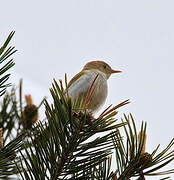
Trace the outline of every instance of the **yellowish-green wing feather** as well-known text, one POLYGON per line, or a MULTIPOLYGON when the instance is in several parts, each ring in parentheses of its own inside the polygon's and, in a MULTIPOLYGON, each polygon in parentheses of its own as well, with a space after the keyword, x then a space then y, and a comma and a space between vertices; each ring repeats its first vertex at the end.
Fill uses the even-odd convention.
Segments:
POLYGON ((79 78, 86 73, 83 71, 80 72, 73 77, 68 84, 68 88, 79 78))

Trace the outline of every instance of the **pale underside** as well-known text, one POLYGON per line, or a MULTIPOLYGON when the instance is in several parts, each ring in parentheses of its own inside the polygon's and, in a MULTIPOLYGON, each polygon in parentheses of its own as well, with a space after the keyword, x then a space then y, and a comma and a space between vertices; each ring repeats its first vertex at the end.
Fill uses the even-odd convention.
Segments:
POLYGON ((91 86, 93 82, 94 84, 93 86, 94 90, 90 97, 89 102, 87 106, 87 109, 91 110, 93 113, 97 112, 104 103, 107 97, 108 89, 107 83, 107 79, 105 74, 97 70, 92 71, 86 70, 85 73, 83 71, 82 75, 77 74, 77 80, 70 81, 70 85, 68 89, 68 96, 71 97, 72 101, 75 102, 74 108, 76 109, 80 109, 83 108, 83 105, 88 92, 91 86), (94 82, 95 77, 96 79, 94 82))

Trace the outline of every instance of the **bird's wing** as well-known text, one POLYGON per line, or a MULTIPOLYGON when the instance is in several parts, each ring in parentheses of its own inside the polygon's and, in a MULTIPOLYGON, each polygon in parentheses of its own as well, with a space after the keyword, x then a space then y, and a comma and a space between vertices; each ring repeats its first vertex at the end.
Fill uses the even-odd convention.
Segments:
POLYGON ((68 84, 68 88, 78 79, 86 73, 82 71, 80 72, 73 77, 68 84))
POLYGON ((79 73, 74 77, 73 78, 68 85, 68 87, 67 92, 68 90, 68 95, 73 98, 80 95, 85 93, 85 95, 92 84, 96 76, 97 75, 93 72, 81 72, 79 73))

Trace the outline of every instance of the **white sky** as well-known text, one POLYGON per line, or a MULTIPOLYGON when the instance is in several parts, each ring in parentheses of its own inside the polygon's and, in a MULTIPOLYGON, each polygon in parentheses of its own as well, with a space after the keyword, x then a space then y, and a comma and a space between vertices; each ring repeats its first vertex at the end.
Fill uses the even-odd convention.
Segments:
POLYGON ((3 43, 10 31, 15 30, 16 32, 11 45, 15 45, 18 51, 14 57, 16 64, 12 72, 12 79, 14 83, 18 83, 18 79, 22 77, 24 81, 25 92, 33 94, 34 101, 38 104, 44 96, 49 96, 48 88, 50 87, 53 78, 60 79, 64 78, 64 73, 68 74, 69 79, 82 69, 83 65, 90 60, 104 60, 115 69, 124 71, 123 73, 114 75, 109 79, 109 95, 105 107, 111 104, 117 104, 124 100, 131 99, 131 104, 122 108, 120 115, 124 112, 127 113, 131 112, 134 116, 137 124, 140 125, 142 120, 147 121, 148 125, 147 134, 147 151, 150 152, 160 143, 163 148, 174 136, 173 128, 174 126, 173 110, 174 94, 174 24, 174 0, 119 0, 51 0, 53 1, 33 0, 28 1, 16 0, 14 1, 6 0, 1 2, 1 6, 0 15, 1 19, 0 26, 0 43, 3 43))

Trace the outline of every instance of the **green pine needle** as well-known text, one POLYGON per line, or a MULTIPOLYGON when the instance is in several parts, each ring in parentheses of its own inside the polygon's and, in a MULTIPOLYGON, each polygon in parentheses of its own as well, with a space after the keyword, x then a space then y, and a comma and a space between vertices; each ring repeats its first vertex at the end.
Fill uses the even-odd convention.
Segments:
POLYGON ((4 75, 4 73, 8 71, 11 67, 13 67, 15 63, 14 63, 13 59, 9 60, 8 59, 18 50, 15 50, 15 47, 10 47, 8 48, 9 43, 14 35, 15 32, 13 30, 9 35, 7 39, 3 45, 0 49, 0 64, 1 64, 5 61, 7 61, 5 65, 3 65, 0 69, 0 96, 2 96, 4 94, 7 87, 11 85, 9 84, 5 84, 6 82, 9 78, 10 74, 8 74, 4 75))

